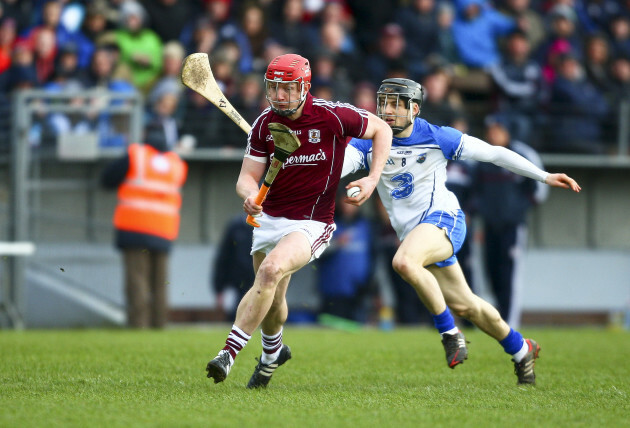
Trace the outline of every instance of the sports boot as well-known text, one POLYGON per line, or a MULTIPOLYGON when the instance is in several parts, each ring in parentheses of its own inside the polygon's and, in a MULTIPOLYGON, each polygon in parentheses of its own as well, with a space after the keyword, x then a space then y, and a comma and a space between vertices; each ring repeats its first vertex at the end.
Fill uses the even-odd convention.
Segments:
POLYGON ((467 358, 467 353, 466 340, 462 332, 459 331, 455 334, 442 334, 442 341, 446 354, 446 358, 448 366, 453 369, 458 365, 463 363, 467 358))
POLYGON ((217 356, 207 364, 206 371, 208 372, 207 377, 209 378, 213 378, 215 384, 223 381, 227 376, 231 368, 230 355, 228 351, 222 350, 217 356))
POLYGON ((517 384, 535 384, 535 374, 534 370, 535 362, 539 355, 541 348, 533 339, 525 339, 529 349, 524 358, 519 362, 514 362, 514 371, 518 378, 517 384))
POLYGON ((262 363, 260 359, 257 359, 258 363, 251 378, 250 379, 246 388, 253 389, 267 386, 275 370, 291 358, 291 351, 288 345, 283 345, 278 357, 272 363, 266 364, 262 363))

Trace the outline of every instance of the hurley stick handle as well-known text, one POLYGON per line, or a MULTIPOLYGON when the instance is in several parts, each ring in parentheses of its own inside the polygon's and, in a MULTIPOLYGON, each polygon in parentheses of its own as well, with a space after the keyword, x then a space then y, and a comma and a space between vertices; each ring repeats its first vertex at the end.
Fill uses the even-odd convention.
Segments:
MULTIPOLYGON (((268 192, 270 187, 278 174, 284 163, 292 153, 300 147, 300 142, 293 131, 290 130, 287 126, 280 123, 270 123, 268 127, 274 142, 274 156, 268 169, 263 183, 255 200, 257 205, 262 205, 268 192)), ((253 227, 260 227, 252 215, 248 215, 246 222, 253 227)))
MULTIPOLYGON (((264 201, 269 190, 269 186, 267 186, 264 182, 255 198, 255 202, 257 205, 261 205, 264 201)), ((246 220, 247 224, 248 224, 254 227, 260 227, 260 224, 256 222, 255 218, 251 215, 248 215, 246 220)))

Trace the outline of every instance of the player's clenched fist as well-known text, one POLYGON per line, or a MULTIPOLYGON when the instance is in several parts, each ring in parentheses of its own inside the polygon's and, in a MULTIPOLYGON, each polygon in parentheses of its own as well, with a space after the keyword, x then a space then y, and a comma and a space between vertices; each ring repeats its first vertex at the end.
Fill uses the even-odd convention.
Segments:
POLYGON ((257 204, 256 205, 255 198, 256 200, 256 195, 252 195, 248 197, 244 200, 243 206, 243 210, 249 215, 256 217, 261 215, 262 211, 262 206, 257 204))

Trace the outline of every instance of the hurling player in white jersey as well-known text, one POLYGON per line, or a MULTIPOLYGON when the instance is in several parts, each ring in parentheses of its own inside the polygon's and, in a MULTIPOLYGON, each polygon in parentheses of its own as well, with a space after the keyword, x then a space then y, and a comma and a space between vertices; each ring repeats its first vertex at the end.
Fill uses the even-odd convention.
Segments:
MULTIPOLYGON (((377 115, 390 125, 394 134, 390 155, 376 188, 399 238, 402 242, 392 262, 394 269, 413 287, 424 304, 433 315, 434 323, 442 337, 448 366, 453 368, 467 359, 466 341, 461 331, 456 327, 450 311, 470 321, 501 344, 506 352, 512 356, 519 384, 535 384, 534 364, 541 347, 533 339, 525 339, 505 322, 494 307, 474 294, 467 283, 455 255, 461 246, 466 234, 465 217, 454 194, 446 188, 446 166, 449 159, 468 159, 496 164, 513 172, 551 185, 579 192, 581 188, 573 179, 564 174, 549 174, 514 152, 502 147, 494 146, 452 128, 432 125, 419 117, 424 91, 420 84, 408 79, 395 78, 384 80, 377 93, 377 115)), ((364 169, 370 170, 372 155, 372 141, 354 138, 347 147, 342 176, 364 169)))

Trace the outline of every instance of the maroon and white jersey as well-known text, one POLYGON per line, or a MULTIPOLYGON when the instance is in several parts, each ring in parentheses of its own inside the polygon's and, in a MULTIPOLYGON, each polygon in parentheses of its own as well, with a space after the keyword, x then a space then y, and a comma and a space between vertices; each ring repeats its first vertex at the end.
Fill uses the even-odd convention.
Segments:
POLYGON ((294 130, 302 145, 286 161, 274 181, 263 204, 263 211, 268 215, 296 220, 308 219, 323 222, 328 224, 333 223, 335 197, 341 174, 346 146, 351 137, 361 138, 366 130, 368 122, 368 113, 349 104, 327 101, 315 98, 309 93, 306 98, 302 116, 294 121, 274 113, 268 108, 257 118, 249 135, 245 157, 261 162, 270 163, 274 150, 274 143, 268 128, 269 123, 279 122, 294 130))

